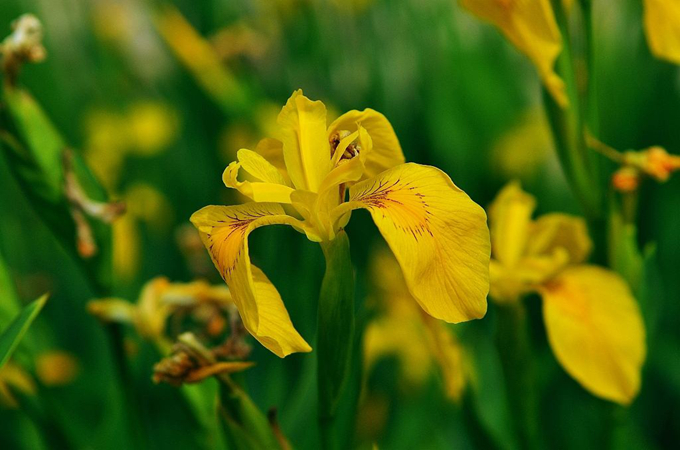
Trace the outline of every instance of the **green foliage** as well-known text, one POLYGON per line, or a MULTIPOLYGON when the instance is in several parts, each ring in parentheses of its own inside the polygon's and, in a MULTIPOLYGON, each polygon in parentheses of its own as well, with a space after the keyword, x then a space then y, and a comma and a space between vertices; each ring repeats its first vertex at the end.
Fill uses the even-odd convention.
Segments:
POLYGON ((0 335, 0 369, 7 362, 18 345, 41 310, 48 299, 48 295, 46 294, 23 308, 20 313, 0 335))

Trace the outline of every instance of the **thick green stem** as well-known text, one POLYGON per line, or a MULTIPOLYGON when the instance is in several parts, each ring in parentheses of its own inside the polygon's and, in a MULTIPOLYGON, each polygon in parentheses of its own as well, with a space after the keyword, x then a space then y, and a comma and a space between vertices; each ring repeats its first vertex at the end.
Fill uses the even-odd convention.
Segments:
POLYGON ((498 308, 499 314, 497 328, 497 344, 505 377, 508 400, 520 448, 531 450, 539 448, 537 428, 538 419, 533 362, 525 308, 521 302, 503 305, 498 308))
POLYGON ((318 415, 323 449, 333 448, 336 441, 333 437, 335 427, 337 406, 350 372, 351 355, 354 337, 354 273, 351 262, 348 237, 344 231, 340 231, 334 240, 322 244, 326 262, 326 268, 319 299, 318 311, 316 353, 318 364, 317 369, 318 391, 318 415))
POLYGON ((568 108, 562 108, 546 92, 544 97, 547 114, 552 130, 556 148, 566 176, 575 194, 591 221, 599 219, 602 215, 603 205, 602 194, 595 162, 598 155, 591 155, 585 141, 586 128, 597 127, 597 112, 595 107, 594 86, 590 79, 592 75, 589 70, 588 64, 592 52, 590 34, 590 11, 584 12, 584 20, 580 27, 585 41, 585 55, 578 55, 572 44, 568 20, 560 0, 554 0, 553 5, 556 18, 562 34, 563 49, 556 63, 556 71, 565 82, 569 103, 568 108))

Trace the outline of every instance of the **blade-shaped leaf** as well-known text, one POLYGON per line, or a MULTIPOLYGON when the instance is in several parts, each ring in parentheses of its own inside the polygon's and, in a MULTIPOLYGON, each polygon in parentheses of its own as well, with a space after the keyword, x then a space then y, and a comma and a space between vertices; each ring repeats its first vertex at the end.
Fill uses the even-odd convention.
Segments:
POLYGON ((48 294, 44 294, 43 296, 26 306, 9 326, 9 327, 0 334, 0 369, 6 363, 28 329, 43 307, 48 298, 48 294))
MULTIPOLYGON (((27 90, 7 84, 3 85, 3 98, 6 108, 2 118, 0 136, 0 146, 16 179, 38 214, 70 253, 82 261, 77 252, 76 225, 72 216, 72 206, 67 198, 65 190, 64 152, 66 148, 66 143, 44 110, 27 90)), ((89 220, 99 252, 85 266, 100 287, 107 285, 110 280, 110 227, 95 220, 89 220)), ((105 201, 106 193, 78 154, 73 152, 73 170, 76 178, 89 198, 96 201, 105 201)))

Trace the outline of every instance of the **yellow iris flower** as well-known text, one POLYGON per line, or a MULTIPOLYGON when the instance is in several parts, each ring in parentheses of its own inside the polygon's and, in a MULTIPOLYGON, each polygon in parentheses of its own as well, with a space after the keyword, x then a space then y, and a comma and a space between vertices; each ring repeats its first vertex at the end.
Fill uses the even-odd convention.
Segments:
POLYGON ((437 367, 442 377, 445 392, 448 398, 456 402, 460 400, 469 374, 464 351, 453 331, 440 321, 434 320, 417 307, 400 273, 397 261, 387 251, 381 251, 373 258, 371 274, 375 284, 381 313, 376 319, 370 322, 364 334, 364 353, 365 367, 369 370, 381 358, 391 355, 398 357, 405 382, 411 386, 419 386, 424 384, 432 372, 433 368, 437 367))
POLYGON ((564 107, 568 106, 568 101, 564 82, 554 71, 555 62, 562 49, 561 35, 549 0, 460 0, 461 5, 480 18, 493 24, 498 28, 514 46, 528 57, 536 67, 543 82, 554 99, 560 106, 564 107))
POLYGON ((279 114, 280 140, 263 139, 255 150, 240 149, 237 160, 226 168, 223 179, 227 187, 235 189, 255 201, 235 206, 208 206, 192 214, 191 221, 198 229, 216 267, 229 287, 246 329, 269 350, 282 357, 294 352, 309 352, 311 348, 294 328, 279 294, 263 272, 250 263, 247 238, 251 231, 264 225, 287 224, 306 234, 311 241, 324 242, 332 240, 348 222, 352 209, 367 209, 401 265, 409 291, 428 314, 448 322, 459 322, 485 316, 488 287, 489 236, 485 212, 437 168, 404 162, 403 153, 391 125, 383 115, 373 110, 351 111, 341 116, 327 128, 325 105, 319 101, 311 101, 298 89, 290 98, 279 114), (241 168, 250 177, 243 181, 238 178, 241 168))
POLYGON ((585 263, 592 246, 583 219, 564 214, 554 213, 544 215, 535 220, 531 219, 536 200, 521 189, 518 183, 511 183, 501 191, 489 210, 492 242, 491 281, 491 297, 498 302, 516 302, 525 293, 538 292, 543 300, 543 314, 549 343, 557 359, 566 371, 585 388, 596 396, 623 404, 629 404, 639 391, 642 366, 646 352, 644 324, 637 304, 626 282, 617 274, 606 269, 585 263))
POLYGON ((169 347, 170 342, 166 332, 168 320, 175 312, 187 308, 196 308, 202 305, 213 305, 225 310, 233 306, 229 290, 223 285, 213 286, 204 281, 199 280, 188 283, 173 283, 163 277, 156 277, 145 284, 136 304, 119 298, 110 298, 89 301, 87 307, 89 312, 104 321, 109 322, 124 323, 133 325, 141 336, 154 341, 162 347, 169 347))
POLYGON ((657 57, 676 64, 680 64, 680 3, 672 0, 644 0, 644 29, 651 52, 657 57))

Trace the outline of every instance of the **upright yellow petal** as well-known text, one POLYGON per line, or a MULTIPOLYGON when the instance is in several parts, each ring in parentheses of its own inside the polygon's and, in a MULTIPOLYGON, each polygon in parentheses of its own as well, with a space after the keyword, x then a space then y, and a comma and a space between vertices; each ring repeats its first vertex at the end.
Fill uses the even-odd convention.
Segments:
POLYGON ((560 213, 550 213, 540 217, 530 225, 530 238, 527 244, 527 254, 532 255, 552 255, 557 248, 563 248, 568 254, 568 262, 572 264, 579 264, 587 259, 592 248, 592 242, 588 234, 588 230, 584 219, 560 213))
POLYGON ((652 53, 658 58, 666 60, 676 64, 680 64, 680 2, 672 0, 644 0, 644 28, 649 47, 652 53))
POLYGON ((512 42, 515 47, 531 59, 536 67, 543 82, 557 103, 564 107, 568 106, 568 101, 564 82, 554 71, 555 62, 562 49, 561 35, 549 0, 460 0, 461 4, 470 11, 482 19, 492 23, 501 30, 508 40, 512 42))
POLYGON ((340 131, 348 131, 353 132, 358 130, 358 126, 365 128, 372 140, 372 148, 366 156, 365 169, 363 179, 371 178, 390 168, 404 163, 405 159, 400 144, 390 123, 384 115, 370 108, 362 111, 352 110, 342 115, 329 126, 329 137, 340 131))
POLYGON ((543 300, 543 313, 549 342, 556 357, 565 370, 585 388, 596 396, 623 404, 629 404, 639 392, 642 365, 645 359, 646 349, 644 324, 637 304, 624 280, 613 272, 594 266, 577 266, 566 270, 540 290, 543 300))
POLYGON ((290 97, 278 117, 278 122, 281 127, 281 140, 283 144, 283 154, 288 173, 296 188, 316 192, 320 184, 330 170, 330 146, 326 133, 326 109, 323 103, 319 101, 312 101, 303 95, 302 90, 297 90, 290 97))
POLYGON ((251 265, 248 249, 248 236, 252 230, 265 225, 284 224, 300 227, 302 225, 295 219, 286 215, 281 206, 274 203, 250 203, 237 206, 207 206, 192 215, 191 220, 199 231, 204 244, 208 250, 215 265, 230 289, 234 303, 238 309, 245 327, 262 344, 280 357, 284 357, 293 352, 310 352, 311 348, 293 327, 291 320, 276 289, 259 269, 251 265))
POLYGON ((427 313, 436 318, 455 323, 485 316, 487 307, 486 298, 489 288, 489 266, 490 250, 489 235, 484 210, 471 200, 464 192, 454 185, 448 176, 437 168, 409 163, 388 170, 374 178, 357 183, 350 191, 350 201, 336 208, 335 216, 340 217, 349 210, 360 208, 367 209, 398 260, 404 274, 409 291, 427 313))
POLYGON ((491 226, 492 249, 495 258, 503 265, 507 267, 514 267, 525 254, 532 214, 535 208, 535 198, 522 190, 518 182, 511 182, 501 190, 489 208, 489 215, 491 226))

